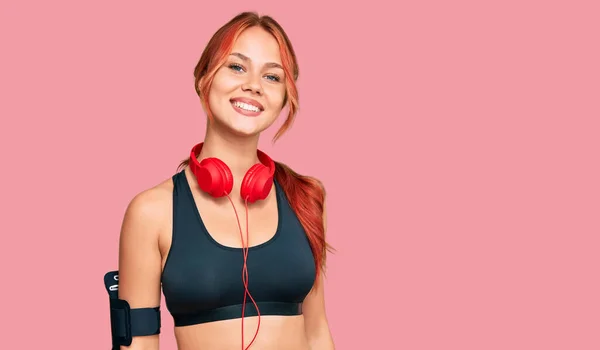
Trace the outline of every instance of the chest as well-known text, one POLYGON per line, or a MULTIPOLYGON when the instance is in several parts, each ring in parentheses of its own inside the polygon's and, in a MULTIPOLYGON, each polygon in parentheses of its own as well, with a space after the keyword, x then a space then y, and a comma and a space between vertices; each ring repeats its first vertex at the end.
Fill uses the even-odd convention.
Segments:
POLYGON ((217 206, 212 199, 208 200, 198 195, 194 196, 196 209, 206 232, 210 238, 220 245, 233 248, 241 248, 244 246, 257 246, 265 243, 274 237, 279 226, 280 222, 279 214, 281 209, 273 190, 271 194, 263 201, 247 205, 240 201, 232 203, 226 198, 222 198, 221 202, 217 206))
MULTIPOLYGON (((166 268, 163 283, 165 294, 171 301, 178 300, 190 307, 192 304, 199 308, 230 303, 240 303, 244 294, 242 279, 243 249, 223 245, 224 241, 218 242, 205 230, 191 223, 187 226, 179 225, 177 233, 178 237, 174 242, 169 263, 166 268)), ((270 239, 249 248, 247 260, 249 279, 249 287, 255 300, 278 301, 301 301, 312 287, 315 279, 315 268, 313 255, 303 230, 295 221, 284 215, 281 224, 270 239)))

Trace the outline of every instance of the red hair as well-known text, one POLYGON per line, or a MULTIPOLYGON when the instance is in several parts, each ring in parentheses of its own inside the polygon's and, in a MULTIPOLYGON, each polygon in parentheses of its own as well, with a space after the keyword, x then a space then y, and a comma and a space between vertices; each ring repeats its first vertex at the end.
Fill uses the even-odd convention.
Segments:
MULTIPOLYGON (((270 16, 260 16, 254 12, 243 12, 233 18, 219 29, 211 38, 203 52, 199 61, 194 70, 195 88, 210 121, 212 121, 213 115, 207 102, 212 82, 217 71, 223 65, 232 49, 235 41, 244 30, 255 26, 259 26, 271 34, 278 42, 285 75, 286 92, 283 104, 289 103, 289 112, 287 118, 274 137, 274 143, 291 125, 298 109, 298 92, 296 87, 299 71, 296 55, 289 39, 282 27, 270 16)), ((325 239, 325 229, 323 217, 325 194, 324 188, 320 181, 312 177, 301 175, 295 172, 288 166, 279 162, 275 162, 276 167, 275 176, 276 181, 280 184, 305 231, 313 253, 317 274, 317 279, 325 268, 326 256, 327 251, 332 249, 325 239)), ((178 169, 188 164, 190 159, 186 159, 180 163, 178 169)))

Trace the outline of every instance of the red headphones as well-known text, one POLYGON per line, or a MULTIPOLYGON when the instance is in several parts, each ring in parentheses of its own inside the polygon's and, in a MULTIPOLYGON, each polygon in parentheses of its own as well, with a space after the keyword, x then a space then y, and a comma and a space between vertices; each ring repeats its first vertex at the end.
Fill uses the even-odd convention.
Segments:
MULTIPOLYGON (((197 159, 204 143, 199 143, 192 148, 189 163, 191 171, 195 174, 200 188, 214 197, 220 197, 228 195, 232 191, 233 183, 233 177, 230 169, 224 162, 217 158, 212 157, 203 159, 200 163, 197 159)), ((241 184, 241 193, 242 199, 246 200, 250 203, 260 200, 264 200, 268 195, 272 187, 275 170, 275 166, 273 160, 263 152, 259 150, 256 152, 261 163, 254 164, 246 173, 241 184)))
MULTIPOLYGON (((197 159, 204 143, 199 143, 192 148, 189 163, 190 169, 195 176, 201 189, 214 197, 220 197, 227 196, 231 203, 235 212, 240 230, 240 235, 243 243, 243 234, 235 206, 229 195, 233 187, 233 177, 230 169, 224 162, 217 158, 212 157, 203 159, 200 163, 197 159)), ((246 201, 246 218, 248 218, 248 209, 247 202, 253 203, 258 200, 262 200, 266 199, 272 187, 275 170, 275 165, 272 159, 260 150, 256 150, 260 162, 250 167, 244 177, 241 186, 241 198, 246 201)), ((256 338, 260 327, 260 312, 258 306, 248 290, 248 273, 247 268, 248 246, 242 247, 243 257, 243 265, 242 280, 245 290, 241 319, 242 325, 242 349, 244 349, 244 313, 246 302, 246 296, 249 296, 257 311, 258 317, 258 325, 254 337, 246 349, 248 349, 256 338)), ((246 242, 248 242, 248 222, 246 222, 246 242)))

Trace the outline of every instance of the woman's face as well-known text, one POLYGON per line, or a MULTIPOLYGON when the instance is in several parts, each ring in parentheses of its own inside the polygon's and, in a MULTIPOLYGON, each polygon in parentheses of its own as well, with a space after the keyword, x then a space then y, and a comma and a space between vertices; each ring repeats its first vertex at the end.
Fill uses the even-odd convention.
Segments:
POLYGON ((273 36, 260 27, 251 27, 241 33, 234 45, 231 53, 224 64, 217 72, 214 78, 209 95, 209 103, 215 122, 229 129, 236 134, 246 136, 256 135, 271 126, 277 118, 282 110, 286 89, 278 43, 273 36))

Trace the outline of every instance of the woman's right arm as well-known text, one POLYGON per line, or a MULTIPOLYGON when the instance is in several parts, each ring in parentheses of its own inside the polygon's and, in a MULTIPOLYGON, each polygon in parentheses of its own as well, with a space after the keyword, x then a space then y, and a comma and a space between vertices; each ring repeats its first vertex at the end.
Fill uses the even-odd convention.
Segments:
MULTIPOLYGON (((155 307, 160 305, 161 291, 161 273, 162 269, 161 256, 159 248, 159 234, 162 226, 161 221, 165 215, 163 202, 157 193, 159 189, 149 189, 139 194, 132 199, 126 210, 121 229, 119 247, 119 285, 118 290, 119 298, 127 301, 131 308, 155 307)), ((122 346, 121 349, 136 350, 159 350, 159 335, 133 337, 131 346, 122 346)))

